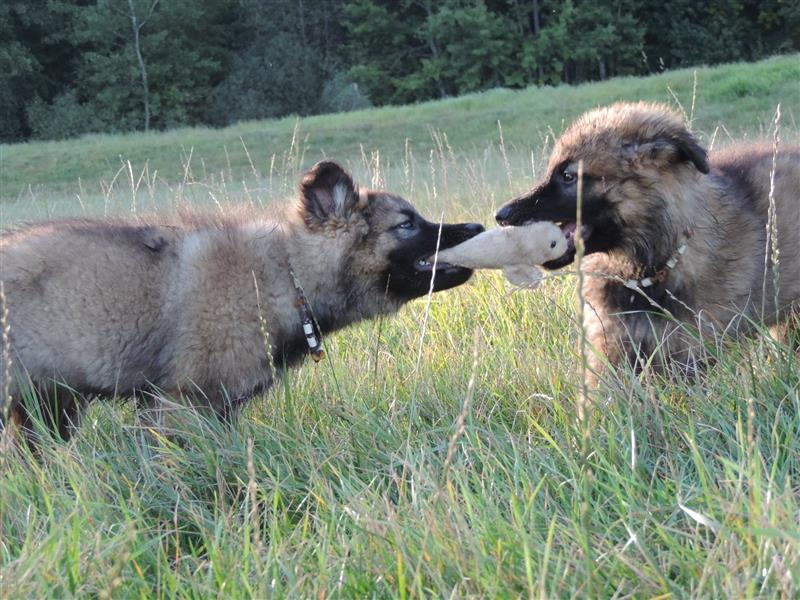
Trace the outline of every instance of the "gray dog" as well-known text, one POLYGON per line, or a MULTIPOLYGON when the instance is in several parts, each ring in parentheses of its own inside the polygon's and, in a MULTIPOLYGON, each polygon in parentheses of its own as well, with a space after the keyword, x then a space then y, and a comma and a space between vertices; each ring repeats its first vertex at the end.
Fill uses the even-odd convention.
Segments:
POLYGON ((42 223, 4 233, 0 242, 0 269, 10 321, 10 415, 21 427, 28 427, 30 416, 19 397, 22 382, 31 381, 47 424, 65 437, 77 419, 82 401, 92 396, 155 397, 152 390, 188 396, 191 403, 209 406, 222 416, 273 383, 273 367, 278 372, 309 353, 321 357, 320 335, 381 313, 392 313, 409 300, 428 293, 433 278, 434 292, 458 286, 469 279, 471 270, 441 263, 434 269, 427 259, 438 247, 449 248, 483 231, 479 224, 439 225, 426 221, 402 198, 388 193, 357 188, 349 174, 333 161, 316 163, 302 178, 298 203, 270 216, 251 211, 217 217, 186 215, 145 220, 79 220, 42 223))

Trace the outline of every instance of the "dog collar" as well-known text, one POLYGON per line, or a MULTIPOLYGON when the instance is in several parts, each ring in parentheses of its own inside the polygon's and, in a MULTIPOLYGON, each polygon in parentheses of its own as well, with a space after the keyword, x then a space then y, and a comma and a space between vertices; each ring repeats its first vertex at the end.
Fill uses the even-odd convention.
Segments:
POLYGON ((307 299, 291 267, 289 267, 288 271, 296 292, 295 304, 300 315, 303 331, 309 348, 309 352, 315 362, 319 362, 326 356, 322 344, 322 338, 321 333, 315 325, 309 308, 307 299))
MULTIPOLYGON (((647 288, 659 283, 663 283, 667 278, 670 272, 677 264, 681 256, 687 251, 688 247, 687 242, 683 241, 678 247, 676 251, 672 254, 663 267, 655 272, 652 276, 645 277, 640 279, 629 279, 623 284, 630 289, 647 288)), ((692 230, 688 229, 684 231, 684 238, 687 240, 692 236, 692 230)))

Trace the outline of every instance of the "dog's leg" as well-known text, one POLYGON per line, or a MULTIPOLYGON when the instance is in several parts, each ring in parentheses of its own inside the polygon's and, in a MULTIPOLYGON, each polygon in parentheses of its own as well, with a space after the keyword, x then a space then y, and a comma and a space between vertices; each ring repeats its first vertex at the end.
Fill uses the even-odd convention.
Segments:
POLYGON ((170 410, 171 402, 166 394, 156 387, 148 385, 142 388, 134 390, 134 401, 137 409, 136 413, 138 425, 145 431, 163 436, 167 436, 167 414, 170 410))
POLYGON ((786 333, 787 343, 794 352, 795 354, 795 358, 800 358, 800 307, 794 306, 789 314, 786 326, 786 333))
POLYGON ((194 383, 177 386, 170 394, 155 390, 137 393, 137 403, 141 410, 140 420, 143 426, 172 439, 183 428, 187 426, 187 417, 191 419, 199 416, 203 418, 217 419, 225 423, 230 423, 235 420, 243 402, 238 399, 231 399, 222 387, 215 385, 201 387, 194 383))
POLYGON ((592 351, 588 357, 589 383, 591 387, 620 385, 620 380, 613 374, 623 367, 628 367, 635 375, 641 375, 648 371, 661 374, 676 373, 685 378, 696 378, 702 371, 707 359, 701 340, 688 331, 680 324, 669 321, 665 318, 643 312, 636 312, 621 314, 609 314, 599 311, 587 312, 585 328, 592 351))
MULTIPOLYGON (((13 405, 4 415, 0 416, 0 454, 18 449, 23 439, 27 437, 27 431, 29 431, 29 420, 26 412, 18 405, 13 405)), ((32 449, 34 448, 34 441, 29 439, 28 442, 32 449)))
POLYGON ((770 334, 776 341, 787 345, 800 359, 800 307, 792 307, 787 314, 785 320, 770 327, 770 334))
MULTIPOLYGON (((72 391, 53 381, 37 384, 33 389, 34 395, 38 403, 38 412, 35 416, 39 417, 46 430, 65 441, 69 440, 80 423, 81 405, 81 399, 72 391)), ((37 436, 34 425, 30 430, 32 435, 37 436)), ((28 425, 32 425, 29 418, 28 425)))
POLYGON ((40 445, 51 435, 64 441, 68 441, 80 423, 81 401, 73 392, 51 381, 49 384, 32 385, 30 394, 14 403, 9 414, 9 432, 5 432, 16 446, 24 439, 33 453, 38 456, 40 445))
POLYGON ((655 351, 657 355, 655 363, 659 372, 685 379, 697 379, 705 370, 705 366, 710 360, 703 341, 711 341, 706 337, 714 334, 713 329, 710 328, 703 332, 704 336, 698 336, 697 332, 688 329, 689 325, 670 322, 658 323, 656 329, 657 333, 655 351))
POLYGON ((618 315, 609 315, 604 308, 597 308, 587 301, 584 313, 584 325, 582 335, 586 335, 589 346, 589 352, 587 358, 587 383, 589 387, 595 389, 602 385, 607 387, 612 386, 617 382, 614 373, 618 367, 626 363, 634 365, 637 354, 634 350, 635 345, 630 342, 624 320, 618 315))

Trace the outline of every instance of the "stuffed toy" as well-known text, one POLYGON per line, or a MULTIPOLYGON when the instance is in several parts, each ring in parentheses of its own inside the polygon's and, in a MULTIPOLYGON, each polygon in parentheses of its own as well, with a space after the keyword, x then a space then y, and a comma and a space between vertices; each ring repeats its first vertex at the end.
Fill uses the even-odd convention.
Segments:
POLYGON ((438 252, 438 261, 474 269, 502 269, 507 280, 514 285, 522 288, 535 289, 541 280, 541 272, 535 266, 561 257, 568 251, 569 239, 559 227, 550 222, 536 222, 523 226, 505 227, 488 230, 458 245, 438 252))

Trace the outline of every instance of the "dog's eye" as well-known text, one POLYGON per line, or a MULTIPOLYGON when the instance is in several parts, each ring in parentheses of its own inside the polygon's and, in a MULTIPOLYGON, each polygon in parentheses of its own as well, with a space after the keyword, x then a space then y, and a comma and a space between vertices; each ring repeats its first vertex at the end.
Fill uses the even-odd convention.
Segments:
POLYGON ((562 173, 562 177, 563 179, 566 183, 570 183, 574 181, 576 176, 572 173, 566 170, 565 169, 562 173))
POLYGON ((414 223, 413 220, 409 219, 395 226, 395 228, 400 229, 410 229, 414 227, 414 223))

